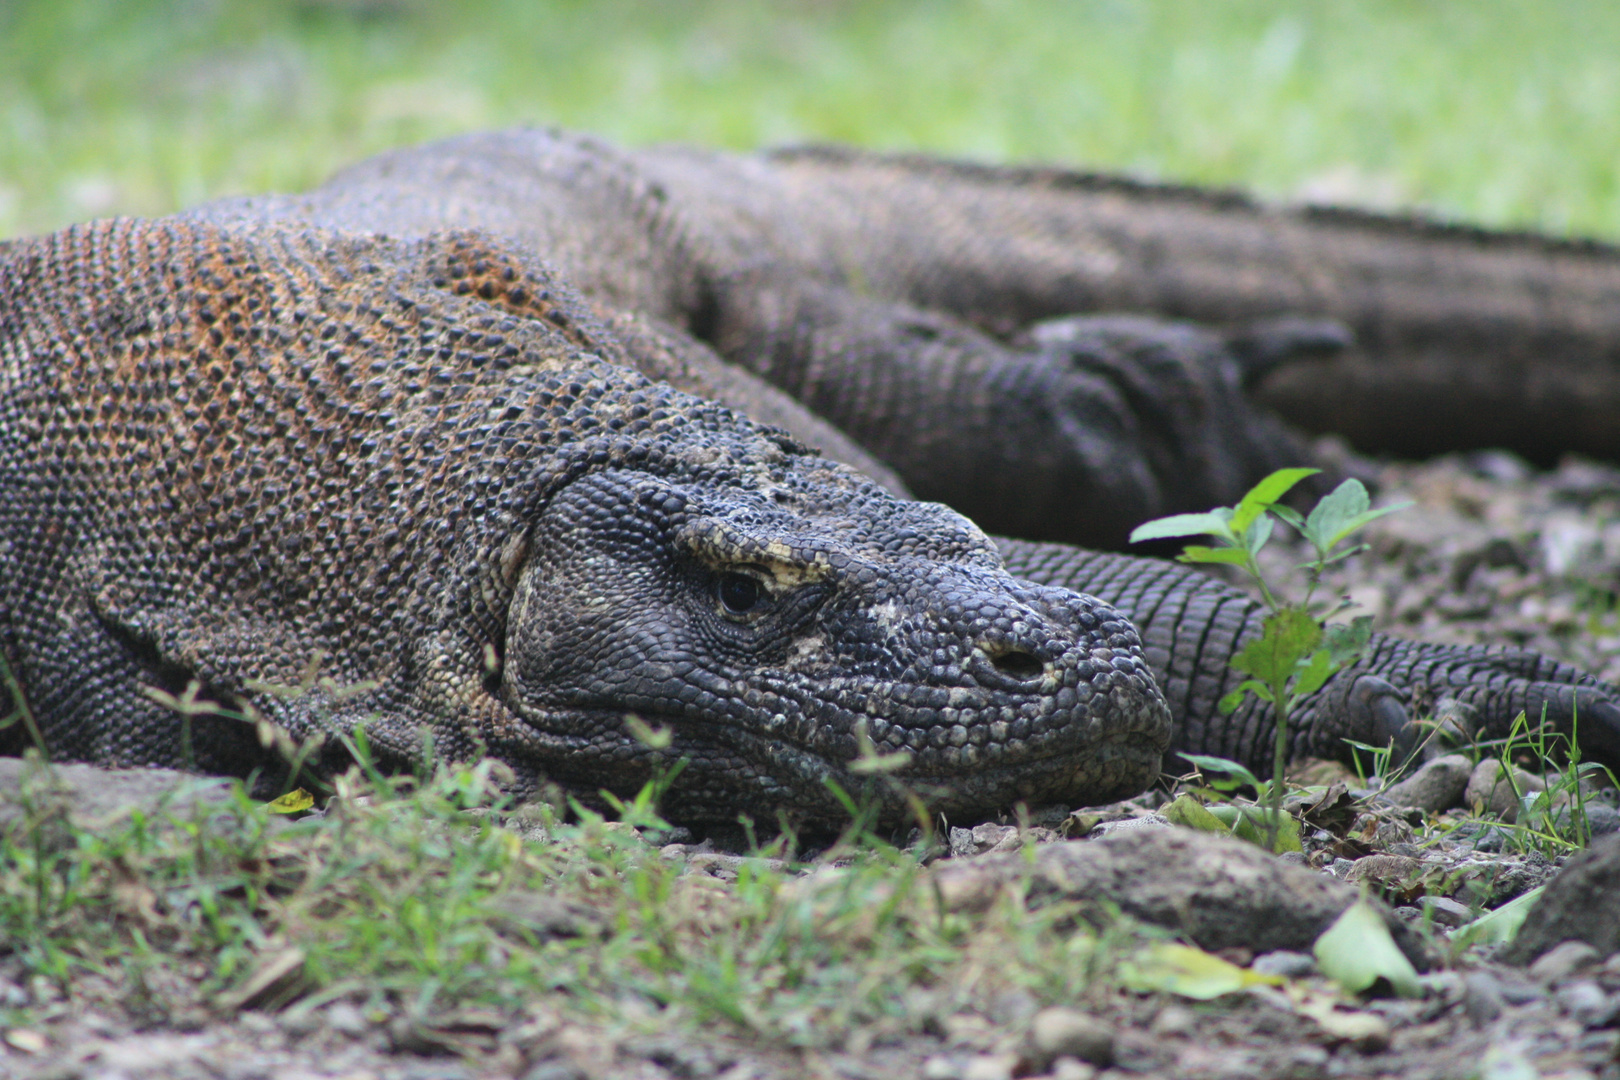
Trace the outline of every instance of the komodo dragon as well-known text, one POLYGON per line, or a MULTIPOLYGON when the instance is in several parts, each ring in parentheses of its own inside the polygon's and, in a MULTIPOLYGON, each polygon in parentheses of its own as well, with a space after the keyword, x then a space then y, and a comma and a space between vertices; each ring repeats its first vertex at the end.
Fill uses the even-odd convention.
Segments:
MULTIPOLYGON (((827 153, 744 159, 674 150, 626 154, 581 137, 518 131, 454 141, 365 163, 306 197, 233 200, 164 220, 97 222, 0 247, 0 611, 5 651, 56 754, 107 763, 155 763, 241 773, 269 764, 251 726, 225 716, 180 717, 144 692, 199 683, 205 700, 252 707, 298 736, 365 726, 383 761, 490 753, 512 765, 520 793, 548 779, 580 792, 636 790, 660 760, 690 760, 666 807, 676 819, 837 818, 826 778, 854 788, 861 744, 910 755, 903 777, 955 820, 1025 801, 1094 803, 1142 789, 1171 745, 1266 764, 1271 717, 1254 702, 1221 718, 1229 657, 1259 619, 1243 594, 1174 564, 986 535, 943 505, 909 501, 859 445, 725 356, 795 389, 925 492, 939 478, 882 433, 902 428, 971 472, 973 482, 1019 490, 1021 461, 1049 491, 1033 531, 1068 535, 1098 515, 1105 538, 1140 514, 1221 500, 1298 448, 1284 427, 1244 403, 1235 353, 1318 346, 1333 328, 1272 323, 1228 336, 1135 318, 1024 323, 1089 304, 1072 266, 1108 260, 1062 210, 1092 189, 1024 174, 827 153), (629 712, 673 730, 667 749, 645 747, 625 727, 629 712), (283 694, 315 660, 327 678, 298 698, 283 694), (866 465, 876 480, 809 450, 805 440, 866 465)), ((1620 692, 1530 652, 1450 648, 1379 638, 1369 656, 1314 695, 1293 738, 1296 753, 1338 753, 1346 737, 1377 743, 1408 736, 1413 696, 1459 698, 1497 733, 1523 708, 1565 724, 1576 709, 1587 754, 1620 765, 1620 692)), ((873 795, 891 818, 904 812, 900 798, 880 785, 873 795)))

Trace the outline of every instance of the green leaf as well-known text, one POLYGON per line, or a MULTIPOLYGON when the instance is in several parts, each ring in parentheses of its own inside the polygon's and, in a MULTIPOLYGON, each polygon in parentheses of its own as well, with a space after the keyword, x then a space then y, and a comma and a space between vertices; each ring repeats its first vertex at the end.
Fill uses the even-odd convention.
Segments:
POLYGON ((624 724, 631 735, 641 746, 655 751, 668 749, 673 743, 673 733, 669 728, 662 726, 654 728, 633 712, 624 715, 624 724))
POLYGON ((1313 950, 1319 969, 1346 989, 1355 993, 1367 991, 1382 977, 1400 996, 1415 997, 1422 993, 1416 970, 1395 944, 1383 917, 1364 895, 1348 908, 1315 942, 1313 950))
POLYGON ((1330 624, 1325 631, 1325 643, 1336 670, 1359 659, 1366 652, 1372 630, 1372 618, 1369 614, 1353 617, 1348 623, 1330 624))
POLYGON ((1233 535, 1242 535, 1251 523, 1281 498, 1294 486, 1305 478, 1321 471, 1313 468, 1290 468, 1276 471, 1259 482, 1246 494, 1232 513, 1229 527, 1233 535))
POLYGON ((1270 513, 1292 527, 1303 535, 1304 527, 1304 518, 1295 510, 1290 507, 1279 505, 1274 505, 1268 509, 1270 513))
POLYGON ((309 792, 302 788, 297 788, 265 804, 267 811, 273 814, 285 815, 299 813, 311 809, 314 805, 315 799, 309 792))
POLYGON ((1217 707, 1222 715, 1229 715, 1241 705, 1245 695, 1252 693, 1263 702, 1273 702, 1274 696, 1270 687, 1254 679, 1243 680, 1239 686, 1218 700, 1217 707))
POLYGON ((1237 966, 1195 947, 1171 942, 1158 942, 1148 946, 1120 965, 1120 979, 1128 988, 1141 992, 1161 991, 1197 1000, 1209 1000, 1256 985, 1277 985, 1285 981, 1279 976, 1267 975, 1237 966))
POLYGON ((1291 814, 1279 811, 1275 845, 1271 843, 1268 825, 1271 812, 1268 808, 1256 806, 1244 806, 1239 808, 1239 816, 1231 831, 1237 837, 1278 854, 1291 851, 1300 852, 1302 848, 1298 820, 1291 814))
POLYGON ((1251 522, 1243 535, 1243 545, 1251 555, 1257 555, 1268 541, 1273 531, 1274 523, 1270 517, 1263 516, 1251 522))
POLYGON ((1247 643, 1230 662, 1231 667, 1273 685, 1281 685, 1293 674, 1299 661, 1310 655, 1321 642, 1322 627, 1308 611, 1297 607, 1284 607, 1267 616, 1263 623, 1261 635, 1247 643))
POLYGON ((1332 537, 1330 546, 1338 544, 1343 539, 1372 521, 1387 515, 1407 508, 1415 504, 1409 500, 1374 510, 1370 510, 1358 515, 1344 525, 1340 531, 1332 537))
POLYGON ((1228 834, 1232 831, 1229 826, 1191 795, 1182 794, 1159 812, 1174 824, 1201 831, 1228 834))
POLYGON ((1229 790, 1238 786, 1245 785, 1259 789, 1262 785, 1260 781, 1242 764, 1232 760, 1212 755, 1182 754, 1180 756, 1202 771, 1227 774, 1233 779, 1225 781, 1211 781, 1213 787, 1223 790, 1229 790))
POLYGON ((1320 500, 1307 516, 1304 533, 1306 539, 1324 553, 1333 546, 1330 538, 1348 522, 1369 509, 1370 501, 1366 488, 1359 480, 1352 478, 1344 481, 1320 500))
POLYGON ((1545 886, 1538 886, 1490 912, 1464 925, 1454 932, 1452 938, 1453 948, 1460 949, 1470 944, 1500 945, 1509 942, 1516 936, 1528 913, 1544 891, 1545 886))
POLYGON ((1400 503, 1376 510, 1369 510, 1370 502, 1367 491, 1360 481, 1352 478, 1345 481, 1317 504, 1306 520, 1304 535, 1324 556, 1352 533, 1374 520, 1387 514, 1411 506, 1411 502, 1400 503))
POLYGON ((1130 535, 1129 543, 1137 543, 1152 540, 1207 535, 1235 541, 1235 535, 1228 523, 1233 513, 1231 509, 1222 507, 1207 512, 1179 514, 1152 520, 1137 526, 1130 535))
POLYGON ((1190 563, 1215 563, 1247 566, 1250 557, 1246 549, 1235 547, 1225 547, 1215 548, 1197 545, 1188 545, 1178 557, 1178 561, 1190 563))
POLYGON ((1296 696, 1304 696, 1317 691, 1340 666, 1332 657, 1329 649, 1323 648, 1315 651, 1299 669, 1293 691, 1296 696))

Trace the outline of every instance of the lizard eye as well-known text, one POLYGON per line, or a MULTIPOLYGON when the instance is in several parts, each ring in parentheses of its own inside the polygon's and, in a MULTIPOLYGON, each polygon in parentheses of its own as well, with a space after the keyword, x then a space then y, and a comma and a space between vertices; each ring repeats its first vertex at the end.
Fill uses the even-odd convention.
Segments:
POLYGON ((753 576, 738 572, 725 572, 719 575, 717 586, 717 595, 726 613, 732 615, 744 615, 755 611, 765 599, 765 592, 760 582, 753 576))

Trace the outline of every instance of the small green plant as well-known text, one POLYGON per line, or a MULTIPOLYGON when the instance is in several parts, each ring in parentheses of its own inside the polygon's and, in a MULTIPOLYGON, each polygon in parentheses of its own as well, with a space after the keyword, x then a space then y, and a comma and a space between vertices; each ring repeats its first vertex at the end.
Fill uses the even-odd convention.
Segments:
MULTIPOLYGON (((1267 830, 1273 848, 1280 828, 1290 720, 1299 702, 1322 687, 1330 676, 1364 654, 1371 632, 1370 616, 1358 616, 1348 623, 1328 625, 1325 620, 1344 611, 1348 603, 1317 604, 1314 598, 1326 568, 1366 548, 1360 544, 1344 546, 1349 537, 1375 519, 1411 504, 1371 509, 1368 493, 1359 481, 1349 478, 1317 503, 1307 516, 1278 503, 1296 484, 1320 470, 1294 467, 1274 472, 1252 488, 1236 506, 1161 518, 1135 528, 1131 542, 1203 536, 1212 538, 1214 545, 1186 545, 1179 561, 1236 566, 1257 585, 1267 611, 1260 636, 1250 640, 1231 661, 1231 667, 1249 677, 1218 703, 1222 713, 1231 713, 1250 694, 1273 705, 1276 721, 1272 779, 1261 797, 1269 808, 1267 830), (1257 556, 1270 539, 1277 520, 1297 530, 1314 549, 1315 558, 1299 567, 1307 573, 1307 589, 1300 603, 1281 603, 1260 567, 1257 556)), ((1210 766, 1232 772, 1230 765, 1207 759, 1210 766)))
POLYGON ((1559 732, 1545 719, 1545 707, 1540 723, 1532 725, 1521 710, 1504 738, 1479 744, 1481 751, 1493 752, 1499 764, 1499 781, 1511 789, 1518 809, 1513 821, 1498 825, 1512 846, 1520 850, 1534 850, 1553 857, 1587 846, 1590 841, 1590 827, 1586 807, 1586 790, 1581 781, 1600 773, 1607 773, 1611 787, 1616 784, 1614 774, 1600 763, 1583 761, 1578 739, 1578 712, 1572 716, 1569 734, 1559 732), (1521 783, 1516 767, 1521 762, 1544 775, 1556 775, 1557 779, 1539 791, 1521 783))

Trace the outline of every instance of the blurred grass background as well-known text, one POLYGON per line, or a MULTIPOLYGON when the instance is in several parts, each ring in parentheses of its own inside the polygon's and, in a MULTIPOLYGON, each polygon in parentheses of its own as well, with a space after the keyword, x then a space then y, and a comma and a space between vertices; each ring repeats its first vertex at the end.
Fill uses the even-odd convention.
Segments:
POLYGON ((386 147, 471 129, 527 122, 583 128, 629 143, 678 139, 737 148, 813 139, 936 151, 990 160, 1067 162, 1167 179, 1242 185, 1269 196, 1420 209, 1446 217, 1620 239, 1620 6, 1599 0, 1408 2, 1398 0, 1083 2, 824 0, 770 3, 729 0, 0 0, 0 236, 44 230, 95 215, 162 212, 223 194, 308 187, 342 164, 386 147))

